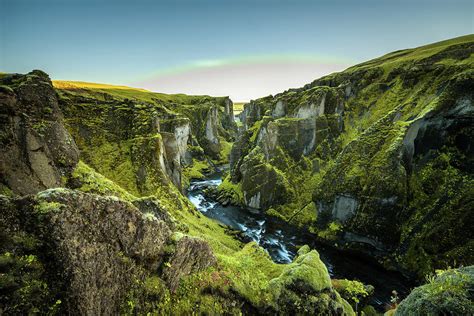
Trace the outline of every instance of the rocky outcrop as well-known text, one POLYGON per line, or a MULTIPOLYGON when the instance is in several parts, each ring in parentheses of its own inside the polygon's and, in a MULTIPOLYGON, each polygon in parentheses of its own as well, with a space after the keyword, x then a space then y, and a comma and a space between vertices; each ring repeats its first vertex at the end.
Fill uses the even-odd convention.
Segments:
POLYGON ((120 100, 110 97, 105 100, 98 100, 90 96, 76 95, 62 90, 61 105, 67 125, 82 152, 83 158, 86 162, 100 173, 113 180, 126 189, 138 195, 148 195, 153 194, 159 185, 167 182, 172 183, 181 190, 181 161, 185 161, 186 151, 184 141, 188 141, 190 135, 185 133, 189 122, 184 118, 161 113, 164 109, 149 103, 127 100, 120 100), (166 132, 162 132, 160 124, 162 117, 165 122, 166 132), (173 117, 176 121, 173 125, 169 122, 173 117))
POLYGON ((236 125, 234 121, 233 103, 231 99, 228 97, 224 97, 222 101, 223 112, 220 119, 220 123, 224 129, 233 132, 237 131, 236 130, 236 125))
MULTIPOLYGON (((234 183, 241 181, 245 206, 264 209, 281 204, 291 199, 291 194, 285 172, 292 165, 292 161, 300 162, 303 157, 308 157, 315 154, 316 149, 327 151, 327 146, 335 146, 335 140, 343 131, 343 115, 344 106, 341 90, 325 87, 317 87, 312 89, 303 97, 293 94, 284 94, 273 97, 268 97, 254 101, 246 105, 242 114, 244 127, 247 129, 234 144, 230 157, 231 167, 231 178, 234 183), (268 170, 274 170, 267 176, 258 177, 254 169, 266 166, 268 170), (257 160, 249 158, 258 153, 263 153, 264 159, 257 160), (248 177, 242 177, 244 172, 248 177), (275 183, 275 186, 268 185, 275 183)), ((319 166, 318 160, 314 160, 315 167, 319 166)), ((260 171, 264 176, 266 172, 260 171)))
POLYGON ((257 149, 248 154, 243 161, 240 167, 240 173, 242 177, 242 182, 243 202, 249 207, 257 209, 265 209, 275 204, 283 202, 293 193, 284 174, 270 164, 266 162, 263 154, 257 146, 257 149))
MULTIPOLYGON (((2 201, 2 213, 8 213, 8 218, 3 214, 2 226, 8 228, 16 237, 11 245, 1 244, 2 249, 17 245, 21 234, 29 234, 40 243, 37 255, 30 254, 47 267, 46 283, 52 297, 61 302, 61 310, 80 315, 114 314, 118 313, 128 291, 136 279, 140 279, 148 273, 157 269, 162 260, 166 243, 171 232, 167 224, 150 213, 144 213, 129 203, 110 197, 104 197, 63 189, 51 189, 28 197, 2 201)), ((13 305, 6 308, 15 308, 13 305)))
POLYGON ((244 129, 248 129, 256 122, 262 119, 263 115, 263 110, 261 106, 260 105, 253 102, 249 102, 251 103, 244 105, 244 109, 240 115, 243 125, 244 129))
POLYGON ((273 298, 277 304, 278 313, 293 313, 310 314, 314 311, 335 315, 354 315, 352 308, 346 301, 342 299, 337 292, 333 290, 330 278, 326 268, 320 259, 317 250, 309 250, 309 246, 304 246, 300 250, 297 257, 292 264, 285 267, 280 276, 270 281, 269 287, 271 288, 273 298))
POLYGON ((204 97, 203 99, 191 104, 187 104, 175 109, 190 119, 191 123, 191 129, 194 136, 195 134, 196 143, 200 145, 208 156, 216 160, 221 159, 222 141, 232 141, 236 135, 237 129, 236 123, 234 122, 232 101, 228 97, 222 98, 216 98, 204 97))
POLYGON ((0 118, 1 122, 0 141, 0 185, 3 191, 7 190, 20 195, 35 193, 45 189, 64 185, 62 178, 68 175, 77 163, 79 158, 79 153, 74 140, 63 126, 62 114, 59 109, 56 95, 49 78, 45 73, 35 70, 26 75, 8 75, 0 79, 0 118))
POLYGON ((190 123, 189 119, 185 118, 177 117, 169 119, 160 119, 160 131, 165 132, 172 133, 174 137, 170 137, 172 142, 174 142, 173 146, 169 146, 171 151, 176 151, 178 161, 182 166, 186 166, 192 164, 192 155, 188 148, 188 144, 191 144, 193 140, 190 123))

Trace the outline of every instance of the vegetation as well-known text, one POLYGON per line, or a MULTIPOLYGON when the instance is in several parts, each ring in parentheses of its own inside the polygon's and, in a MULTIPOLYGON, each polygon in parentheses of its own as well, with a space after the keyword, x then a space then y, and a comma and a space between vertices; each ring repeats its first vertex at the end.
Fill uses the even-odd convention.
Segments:
POLYGON ((428 278, 428 283, 424 285, 414 289, 406 299, 402 301, 395 311, 395 315, 441 315, 445 314, 456 315, 469 315, 474 313, 473 293, 474 287, 474 268, 471 266, 466 268, 442 270, 436 271, 436 275, 428 278))
POLYGON ((386 250, 380 261, 416 273, 420 279, 434 269, 463 264, 472 264, 472 235, 467 225, 472 226, 472 170, 472 156, 465 145, 473 135, 468 123, 473 100, 472 90, 474 59, 473 36, 469 35, 412 49, 398 51, 316 80, 300 89, 292 89, 276 95, 255 100, 245 105, 245 130, 234 145, 235 158, 229 181, 219 189, 225 191, 237 187, 241 188, 242 204, 249 205, 256 202, 250 198, 260 196, 258 208, 315 233, 320 238, 344 248, 354 248, 368 252, 386 250), (365 244, 348 239, 343 231, 368 238, 365 244), (267 187, 268 177, 264 176, 269 171, 281 176, 270 178, 275 187, 267 187), (298 189, 287 193, 285 187, 298 189))
MULTIPOLYGON (((31 179, 40 183, 58 176, 61 180, 33 188, 33 181, 0 181, 0 314, 61 314, 69 312, 77 293, 70 297, 71 284, 93 296, 111 298, 112 311, 128 314, 311 314, 352 315, 371 293, 372 288, 354 280, 332 280, 317 251, 303 245, 291 264, 274 263, 267 252, 254 242, 243 244, 224 226, 198 212, 183 193, 192 179, 201 179, 217 165, 232 162, 230 174, 224 178, 218 193, 234 204, 245 204, 312 232, 314 237, 350 249, 355 244, 367 253, 384 253, 378 259, 419 275, 443 266, 472 264, 472 197, 473 193, 472 160, 465 145, 473 134, 466 115, 472 106, 473 36, 468 36, 415 49, 396 52, 320 79, 300 89, 256 100, 244 106, 249 119, 242 124, 246 128, 235 142, 236 125, 229 121, 229 99, 204 96, 168 95, 133 88, 92 83, 55 81, 56 95, 46 74, 37 70, 27 75, 1 76, 0 93, 11 97, 11 109, 4 113, 9 125, 1 132, 2 152, 11 147, 26 157, 42 155, 17 173, 31 174, 36 162, 47 162, 50 174, 32 173, 31 179), (26 118, 19 136, 12 124, 26 118), (25 182, 33 195, 19 198, 25 182), (11 142, 26 135, 28 146, 11 142), (39 113, 33 117, 30 105, 37 106, 39 113), (355 242, 345 239, 349 234, 359 237, 355 242)), ((441 271, 425 285, 415 289, 392 313, 399 315, 422 314, 473 314, 473 267, 441 271)), ((363 312, 368 315, 375 311, 366 307, 363 312)))

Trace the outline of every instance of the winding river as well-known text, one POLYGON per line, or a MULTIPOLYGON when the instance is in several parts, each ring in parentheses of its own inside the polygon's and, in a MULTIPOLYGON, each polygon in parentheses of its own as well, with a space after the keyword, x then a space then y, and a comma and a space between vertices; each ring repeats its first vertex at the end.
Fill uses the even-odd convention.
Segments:
POLYGON ((290 263, 297 253, 297 247, 306 244, 319 251, 322 261, 326 264, 331 278, 359 280, 365 284, 369 284, 375 287, 375 291, 369 302, 381 312, 390 301, 391 291, 396 290, 402 298, 410 291, 409 286, 410 282, 399 273, 388 271, 374 261, 360 255, 339 251, 317 243, 309 234, 302 231, 277 218, 269 216, 258 211, 237 206, 224 206, 205 197, 202 190, 210 186, 217 186, 222 182, 221 173, 219 172, 210 176, 205 180, 192 181, 188 190, 188 198, 197 208, 204 215, 243 233, 248 239, 254 241, 267 250, 273 260, 278 263, 290 263))

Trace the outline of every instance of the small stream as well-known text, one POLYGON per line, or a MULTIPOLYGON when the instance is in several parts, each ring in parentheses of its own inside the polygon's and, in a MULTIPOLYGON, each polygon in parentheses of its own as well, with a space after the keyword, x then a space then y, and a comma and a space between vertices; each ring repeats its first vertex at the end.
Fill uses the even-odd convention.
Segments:
POLYGON ((217 186, 222 182, 220 173, 216 173, 205 180, 191 181, 187 196, 202 214, 232 228, 243 232, 245 236, 254 241, 267 250, 272 259, 278 263, 290 263, 296 255, 298 246, 307 244, 319 252, 321 259, 327 266, 331 278, 357 280, 375 287, 375 291, 369 303, 382 312, 385 306, 389 303, 392 290, 396 290, 401 298, 405 297, 409 292, 410 282, 399 273, 388 271, 371 259, 360 255, 350 254, 317 243, 311 235, 296 228, 277 218, 266 215, 259 211, 237 206, 223 206, 218 202, 207 199, 202 192, 206 187, 217 186))

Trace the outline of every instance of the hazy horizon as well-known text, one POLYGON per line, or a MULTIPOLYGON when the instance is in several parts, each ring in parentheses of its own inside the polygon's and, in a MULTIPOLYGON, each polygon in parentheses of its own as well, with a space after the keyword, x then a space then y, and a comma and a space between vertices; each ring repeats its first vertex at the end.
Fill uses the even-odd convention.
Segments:
POLYGON ((395 50, 410 48, 473 33, 473 5, 470 1, 458 0, 447 3, 443 1, 402 1, 395 3, 387 1, 318 1, 298 0, 291 3, 277 0, 242 1, 236 2, 211 0, 191 1, 153 1, 143 0, 134 2, 101 0, 73 0, 69 1, 49 0, 38 2, 31 0, 1 0, 0 71, 25 73, 34 69, 42 69, 54 79, 95 82, 131 86, 164 93, 204 94, 217 96, 228 95, 237 103, 299 87, 320 77, 395 50))

